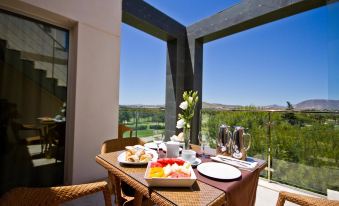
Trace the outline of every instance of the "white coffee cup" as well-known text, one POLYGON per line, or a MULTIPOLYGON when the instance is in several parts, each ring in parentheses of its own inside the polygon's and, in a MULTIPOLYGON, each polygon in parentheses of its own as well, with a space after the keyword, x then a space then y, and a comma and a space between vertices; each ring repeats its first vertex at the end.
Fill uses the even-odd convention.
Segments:
POLYGON ((196 152, 192 150, 183 150, 182 153, 182 159, 188 162, 193 163, 196 159, 196 152))
POLYGON ((167 149, 166 153, 166 157, 170 158, 174 157, 178 157, 179 155, 179 142, 175 142, 171 141, 170 142, 166 142, 166 149, 167 147, 166 151, 167 149))

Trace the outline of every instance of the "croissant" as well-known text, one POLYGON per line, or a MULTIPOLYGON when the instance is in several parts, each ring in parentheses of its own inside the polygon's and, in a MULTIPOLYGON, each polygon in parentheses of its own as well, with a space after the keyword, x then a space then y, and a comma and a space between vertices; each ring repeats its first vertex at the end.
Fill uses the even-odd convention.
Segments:
POLYGON ((133 154, 133 155, 137 153, 137 151, 134 147, 130 146, 127 146, 126 149, 128 151, 132 154, 133 154))
POLYGON ((132 155, 133 154, 129 151, 126 151, 125 158, 126 161, 128 161, 128 157, 132 155))
POLYGON ((131 155, 127 157, 127 161, 134 162, 140 162, 139 157, 135 155, 131 155))
POLYGON ((152 158, 151 154, 144 154, 140 156, 140 162, 147 162, 151 161, 152 158))
POLYGON ((145 154, 145 151, 143 150, 139 150, 134 154, 139 157, 140 157, 145 154))

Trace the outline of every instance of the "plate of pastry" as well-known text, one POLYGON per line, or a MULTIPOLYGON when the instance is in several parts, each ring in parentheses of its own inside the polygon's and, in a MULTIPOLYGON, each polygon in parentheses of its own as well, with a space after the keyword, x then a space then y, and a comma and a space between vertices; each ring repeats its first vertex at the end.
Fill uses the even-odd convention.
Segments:
POLYGON ((146 148, 140 145, 136 145, 132 146, 127 146, 125 147, 125 151, 121 153, 118 157, 118 161, 121 163, 125 164, 138 165, 142 165, 146 164, 151 161, 157 161, 158 157, 158 156, 157 152, 151 149, 146 148))

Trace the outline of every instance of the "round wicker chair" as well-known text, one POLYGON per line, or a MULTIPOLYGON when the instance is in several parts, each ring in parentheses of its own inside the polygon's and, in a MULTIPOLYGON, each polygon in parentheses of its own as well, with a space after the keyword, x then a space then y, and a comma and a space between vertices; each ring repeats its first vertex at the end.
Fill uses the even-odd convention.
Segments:
POLYGON ((41 188, 31 188, 23 187, 15 188, 6 193, 1 197, 0 202, 0 206, 55 206, 68 201, 72 200, 91 194, 101 191, 104 193, 105 206, 112 206, 110 193, 107 182, 102 181, 98 182, 85 184, 66 186, 53 187, 41 188))
POLYGON ((329 200, 321 198, 318 198, 302 195, 283 191, 279 193, 279 197, 277 201, 276 206, 283 206, 286 200, 299 205, 304 206, 339 206, 339 201, 329 200))

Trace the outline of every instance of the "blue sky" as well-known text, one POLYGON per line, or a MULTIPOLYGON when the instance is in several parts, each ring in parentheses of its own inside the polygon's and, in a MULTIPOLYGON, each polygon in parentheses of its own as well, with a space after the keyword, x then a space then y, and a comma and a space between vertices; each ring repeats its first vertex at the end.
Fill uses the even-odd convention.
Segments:
MULTIPOLYGON (((332 17, 328 18, 328 7, 323 7, 258 27, 211 42, 204 45, 203 82, 203 92, 202 97, 203 101, 216 103, 250 105, 267 105, 274 104, 285 105, 287 100, 294 104, 307 99, 326 99, 330 96, 338 99, 335 94, 328 95, 329 91, 335 91, 336 84, 331 84, 331 90, 328 87, 329 36, 337 36, 338 32, 331 28, 335 28, 332 17)), ((121 59, 120 82, 120 104, 164 104, 165 96, 166 43, 127 25, 123 24, 121 35, 121 59)), ((146 0, 151 4, 183 24, 189 25, 237 3, 237 1, 216 1, 206 4, 206 0, 146 0), (196 2, 192 10, 192 2, 196 2)))

